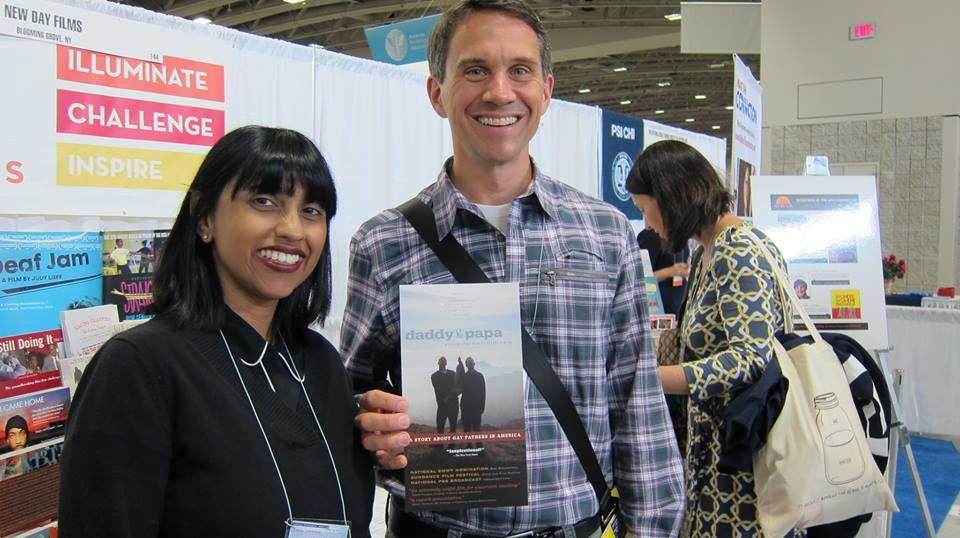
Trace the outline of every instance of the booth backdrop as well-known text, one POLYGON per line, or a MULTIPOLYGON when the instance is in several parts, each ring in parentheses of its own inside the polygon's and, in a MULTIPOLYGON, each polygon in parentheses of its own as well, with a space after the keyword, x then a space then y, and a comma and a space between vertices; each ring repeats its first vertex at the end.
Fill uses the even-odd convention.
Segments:
MULTIPOLYGON (((111 38, 74 41, 75 47, 0 34, 0 69, 19 74, 18 83, 0 86, 0 99, 17 105, 0 110, 0 124, 18 127, 0 132, 0 136, 0 229, 12 231, 97 231, 107 229, 161 229, 170 226, 198 162, 221 133, 248 123, 294 128, 312 137, 330 162, 340 194, 340 208, 331 228, 335 286, 333 315, 326 333, 335 338, 344 301, 349 238, 362 222, 383 209, 399 204, 433 181, 452 148, 448 124, 434 112, 427 97, 425 75, 370 61, 160 14, 137 8, 92 0, 36 0, 28 9, 80 18, 94 31, 110 28, 111 38), (143 56, 155 53, 168 70, 179 61, 186 61, 188 69, 205 69, 206 91, 184 91, 182 85, 154 83, 101 73, 106 66, 144 69, 143 56), (165 115, 181 114, 212 117, 209 136, 178 136, 144 131, 134 110, 146 107, 165 115), (133 160, 157 161, 160 179, 136 177, 127 170, 77 172, 77 158, 127 165, 133 160), (116 109, 121 115, 120 126, 89 120, 99 111, 116 109), (85 42, 98 51, 80 49, 85 42), (9 163, 18 173, 5 173, 9 163)), ((554 100, 531 147, 534 158, 545 173, 597 196, 599 108, 554 100)))

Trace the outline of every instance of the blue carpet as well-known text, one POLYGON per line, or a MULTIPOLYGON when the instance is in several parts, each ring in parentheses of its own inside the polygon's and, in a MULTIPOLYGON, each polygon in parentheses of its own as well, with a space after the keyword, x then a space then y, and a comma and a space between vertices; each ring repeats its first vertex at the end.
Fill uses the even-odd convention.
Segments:
MULTIPOLYGON (((934 530, 938 529, 943 522, 960 490, 960 457, 952 442, 912 436, 911 444, 934 525, 934 530)), ((901 448, 898 459, 895 496, 901 512, 893 514, 892 538, 925 538, 925 534, 918 501, 905 457, 901 448)))

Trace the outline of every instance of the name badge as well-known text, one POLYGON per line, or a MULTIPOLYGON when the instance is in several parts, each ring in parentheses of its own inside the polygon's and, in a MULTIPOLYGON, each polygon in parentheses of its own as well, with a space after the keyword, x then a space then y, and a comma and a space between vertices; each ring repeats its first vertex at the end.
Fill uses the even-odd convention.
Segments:
POLYGON ((286 523, 286 532, 285 536, 288 538, 350 538, 350 533, 349 522, 325 520, 301 519, 288 519, 286 523))

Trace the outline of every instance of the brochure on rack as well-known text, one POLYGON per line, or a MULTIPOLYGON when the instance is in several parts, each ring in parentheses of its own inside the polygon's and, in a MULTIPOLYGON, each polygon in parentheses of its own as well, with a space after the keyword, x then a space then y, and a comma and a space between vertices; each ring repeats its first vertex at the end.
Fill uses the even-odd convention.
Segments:
POLYGON ((102 248, 103 266, 103 304, 116 304, 120 320, 145 319, 152 317, 146 310, 152 302, 152 279, 156 260, 166 239, 170 230, 142 230, 140 231, 104 231, 102 248))
POLYGON ((61 387, 0 400, 0 425, 4 430, 7 440, 0 448, 0 460, 23 455, 62 440, 66 423, 70 400, 70 389, 61 387))
MULTIPOLYGON (((0 400, 24 394, 61 386, 61 376, 56 364, 57 346, 63 340, 60 329, 0 337, 0 400)), ((0 313, 0 320, 4 319, 0 313)))

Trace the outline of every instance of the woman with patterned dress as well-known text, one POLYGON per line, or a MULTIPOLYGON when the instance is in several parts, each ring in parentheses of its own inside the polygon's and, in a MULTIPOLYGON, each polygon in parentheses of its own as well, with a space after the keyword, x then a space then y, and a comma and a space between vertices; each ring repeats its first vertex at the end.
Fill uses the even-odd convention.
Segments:
POLYGON ((659 367, 662 386, 667 394, 687 395, 686 506, 682 536, 692 538, 739 538, 763 536, 756 515, 756 498, 752 473, 726 474, 718 469, 722 412, 735 395, 759 378, 773 357, 774 333, 782 327, 786 308, 778 291, 772 268, 746 231, 751 230, 774 254, 783 270, 787 267, 777 247, 764 234, 730 212, 732 198, 709 162, 697 150, 679 141, 660 141, 643 150, 625 182, 636 206, 644 212, 645 224, 657 231, 668 247, 678 251, 691 237, 700 243, 692 263, 688 292, 680 326, 680 339, 685 351, 683 364, 659 367))

